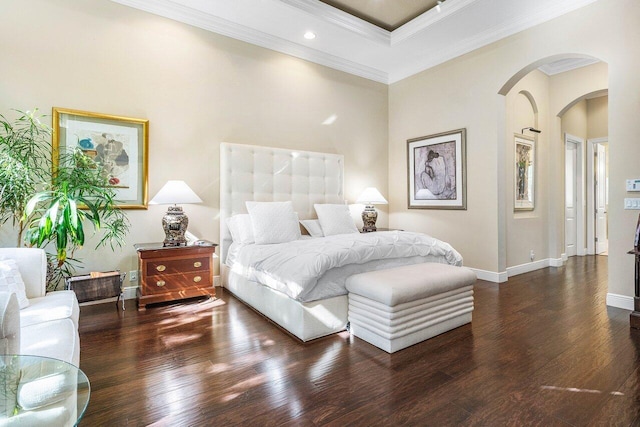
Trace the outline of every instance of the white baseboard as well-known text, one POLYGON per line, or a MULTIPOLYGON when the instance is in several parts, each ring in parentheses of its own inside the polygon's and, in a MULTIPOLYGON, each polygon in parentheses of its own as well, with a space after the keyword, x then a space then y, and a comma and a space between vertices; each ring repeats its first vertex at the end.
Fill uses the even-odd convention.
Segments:
POLYGON ((511 267, 507 267, 506 271, 502 272, 493 272, 479 269, 469 268, 474 271, 479 279, 497 283, 502 283, 507 282, 509 277, 545 268, 550 266, 553 267, 559 267, 563 265, 563 260, 567 261, 565 254, 561 254, 561 258, 549 258, 533 262, 511 267))
POLYGON ((507 267, 507 271, 508 277, 510 277, 529 272, 545 268, 549 266, 549 259, 545 259, 532 262, 511 267, 507 267))
POLYGON ((510 277, 529 272, 541 269, 548 267, 561 267, 566 259, 566 255, 562 253, 561 258, 549 258, 536 261, 515 266, 511 267, 507 267, 507 271, 508 277, 510 277))
POLYGON ((562 253, 561 256, 561 258, 563 262, 568 260, 568 257, 566 253, 562 253))
POLYGON ((554 267, 559 267, 563 266, 564 262, 565 261, 567 261, 561 257, 562 258, 554 258, 556 259, 550 258, 549 261, 549 266, 554 267))
POLYGON ((627 310, 633 311, 634 307, 634 298, 630 296, 620 295, 619 294, 607 293, 606 298, 606 305, 627 310))
POLYGON ((123 290, 124 295, 124 299, 135 299, 136 297, 136 291, 138 287, 137 284, 136 286, 124 287, 123 290))
POLYGON ((478 279, 496 283, 502 283, 507 281, 508 277, 507 272, 500 272, 502 273, 488 271, 469 267, 468 268, 475 272, 478 279))

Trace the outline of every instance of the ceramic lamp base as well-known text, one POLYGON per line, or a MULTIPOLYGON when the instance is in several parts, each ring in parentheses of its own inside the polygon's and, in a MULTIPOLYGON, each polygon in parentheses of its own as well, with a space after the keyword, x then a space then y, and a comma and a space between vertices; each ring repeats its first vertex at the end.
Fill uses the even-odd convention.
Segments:
POLYGON ((365 232, 375 232, 377 229, 375 223, 376 223, 378 214, 373 205, 367 205, 362 213, 363 226, 362 231, 365 232))
POLYGON ((185 235, 188 224, 188 218, 180 206, 170 206, 167 211, 162 220, 163 228, 166 236, 162 246, 186 246, 187 242, 185 235))

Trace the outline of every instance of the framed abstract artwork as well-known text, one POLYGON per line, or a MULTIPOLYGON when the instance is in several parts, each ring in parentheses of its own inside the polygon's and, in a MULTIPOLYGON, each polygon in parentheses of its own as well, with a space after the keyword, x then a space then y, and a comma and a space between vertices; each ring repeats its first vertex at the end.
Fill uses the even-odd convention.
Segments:
POLYGON ((515 165, 514 163, 515 175, 514 211, 534 210, 535 206, 535 139, 516 134, 514 138, 515 144, 515 165))
POLYGON ((116 198, 119 207, 125 209, 146 209, 148 204, 148 120, 66 109, 53 107, 53 166, 55 171, 62 155, 79 148, 103 168, 109 183, 116 191, 116 198))
POLYGON ((408 170, 408 209, 457 209, 466 210, 466 128, 407 140, 408 170))

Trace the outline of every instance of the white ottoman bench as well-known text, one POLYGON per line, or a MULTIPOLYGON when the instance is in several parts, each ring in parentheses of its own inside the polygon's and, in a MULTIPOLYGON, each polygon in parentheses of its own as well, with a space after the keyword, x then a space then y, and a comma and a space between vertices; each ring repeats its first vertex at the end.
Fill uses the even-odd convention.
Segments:
POLYGON ((390 353, 395 352, 432 337, 471 322, 473 306, 473 284, 476 280, 476 274, 468 268, 436 263, 421 263, 384 270, 374 271, 353 275, 346 280, 346 287, 348 291, 348 318, 352 334, 390 353))

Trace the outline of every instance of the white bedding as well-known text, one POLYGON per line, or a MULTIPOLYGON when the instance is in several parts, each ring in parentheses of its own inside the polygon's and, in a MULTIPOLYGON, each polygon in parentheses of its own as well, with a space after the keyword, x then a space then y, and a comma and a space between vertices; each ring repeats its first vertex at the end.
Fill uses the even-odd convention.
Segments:
POLYGON ((226 262, 233 272, 241 275, 252 281, 259 282, 279 291, 298 301, 307 302, 346 294, 345 281, 347 277, 358 273, 423 262, 437 262, 455 265, 462 265, 462 256, 448 244, 425 234, 399 231, 387 231, 385 232, 344 234, 321 238, 303 239, 285 243, 266 245, 232 245, 226 262))

